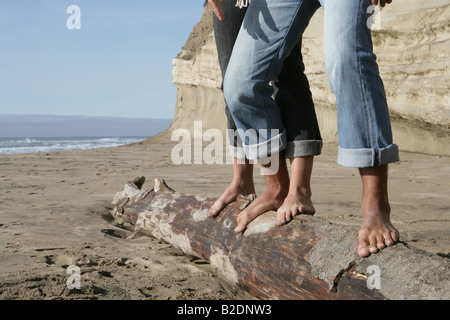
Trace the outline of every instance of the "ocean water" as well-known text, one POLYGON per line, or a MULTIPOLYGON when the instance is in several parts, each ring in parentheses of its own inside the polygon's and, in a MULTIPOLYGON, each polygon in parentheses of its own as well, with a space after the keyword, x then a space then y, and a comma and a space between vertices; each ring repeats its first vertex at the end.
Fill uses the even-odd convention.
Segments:
POLYGON ((46 152, 54 151, 77 150, 82 150, 107 147, 112 147, 139 142, 149 138, 150 137, 48 137, 16 138, 0 138, 0 154, 14 154, 23 153, 46 152))

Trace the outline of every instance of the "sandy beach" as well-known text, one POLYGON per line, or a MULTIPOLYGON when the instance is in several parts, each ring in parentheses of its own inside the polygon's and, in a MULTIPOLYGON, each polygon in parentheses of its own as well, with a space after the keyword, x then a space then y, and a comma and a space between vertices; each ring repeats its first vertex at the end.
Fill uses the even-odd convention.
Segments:
MULTIPOLYGON (((231 165, 174 165, 171 159, 172 144, 137 144, 120 147, 75 151, 6 155, 0 155, 0 242, 2 252, 0 262, 0 299, 161 299, 166 300, 197 299, 252 299, 253 297, 218 277, 206 261, 189 261, 181 251, 166 243, 147 237, 129 240, 125 238, 132 232, 117 227, 110 214, 111 204, 115 193, 122 190, 125 183, 141 175, 148 179, 143 189, 151 189, 154 177, 164 178, 169 186, 181 193, 201 194, 217 198, 231 180, 231 165), (80 289, 68 289, 67 282, 69 277, 68 268, 73 265, 80 268, 80 289)), ((448 257, 450 250, 450 157, 401 152, 401 162, 390 165, 390 196, 393 224, 399 229, 402 240, 412 247, 448 257)), ((318 216, 333 223, 346 225, 359 229, 361 218, 360 207, 361 183, 357 170, 341 167, 336 164, 337 146, 331 143, 325 145, 321 156, 316 157, 312 180, 313 198, 318 216)), ((255 180, 258 193, 264 189, 263 178, 256 167, 255 180)))

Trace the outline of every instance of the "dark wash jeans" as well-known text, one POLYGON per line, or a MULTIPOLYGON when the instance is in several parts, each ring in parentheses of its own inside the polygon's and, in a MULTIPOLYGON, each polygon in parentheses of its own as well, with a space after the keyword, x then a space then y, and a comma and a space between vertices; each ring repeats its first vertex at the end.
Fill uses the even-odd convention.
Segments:
MULTIPOLYGON (((287 142, 284 152, 286 157, 300 157, 320 155, 322 147, 322 140, 318 124, 308 80, 304 72, 305 68, 303 63, 301 51, 301 39, 284 62, 283 67, 274 84, 276 88, 275 101, 279 107, 286 134, 287 142)), ((235 42, 241 28, 247 8, 240 9, 235 6, 236 0, 225 0, 221 2, 226 20, 220 21, 214 14, 213 21, 214 32, 222 76, 225 77, 226 72, 235 42)), ((233 156, 242 159, 244 155, 241 142, 237 134, 231 136, 230 147, 233 156)), ((228 131, 236 129, 236 125, 227 105, 225 109, 228 131)))

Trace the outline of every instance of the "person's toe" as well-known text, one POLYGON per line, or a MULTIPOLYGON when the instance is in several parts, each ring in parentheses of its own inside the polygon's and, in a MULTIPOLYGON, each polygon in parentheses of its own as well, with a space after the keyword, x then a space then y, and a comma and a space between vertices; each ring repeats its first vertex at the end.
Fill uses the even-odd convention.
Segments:
POLYGON ((358 249, 358 254, 362 257, 366 257, 370 255, 370 253, 367 248, 368 247, 363 246, 358 249))
POLYGON ((290 222, 292 219, 294 215, 293 214, 291 211, 288 211, 285 216, 286 222, 290 222))
POLYGON ((358 254, 362 257, 366 257, 370 255, 369 249, 369 243, 366 239, 361 237, 361 231, 360 233, 360 239, 358 247, 358 254))
POLYGON ((378 238, 377 236, 377 248, 380 250, 384 249, 386 247, 384 238, 383 236, 379 236, 378 238))
POLYGON ((394 229, 391 233, 391 237, 394 243, 398 242, 400 237, 398 230, 394 229))
POLYGON ((371 236, 369 242, 370 240, 369 249, 370 253, 377 253, 378 251, 377 244, 377 240, 375 236, 371 236))
POLYGON ((209 210, 208 215, 211 216, 215 216, 219 213, 222 208, 222 204, 218 202, 217 200, 209 210))
POLYGON ((233 230, 237 233, 240 233, 244 231, 248 223, 248 221, 246 213, 240 213, 237 218, 237 225, 235 229, 233 230))
POLYGON ((279 227, 280 226, 286 223, 286 219, 285 215, 286 215, 285 211, 280 209, 277 210, 277 214, 276 223, 279 227))
POLYGON ((388 233, 383 234, 384 242, 386 246, 390 246, 394 244, 394 240, 393 240, 390 232, 386 232, 388 233))

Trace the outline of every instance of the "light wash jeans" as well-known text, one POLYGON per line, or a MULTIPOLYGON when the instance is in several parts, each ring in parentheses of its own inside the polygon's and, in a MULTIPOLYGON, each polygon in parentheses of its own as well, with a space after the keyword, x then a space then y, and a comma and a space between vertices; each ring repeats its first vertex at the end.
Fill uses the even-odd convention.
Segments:
POLYGON ((278 78, 283 62, 301 38, 311 18, 321 5, 324 10, 324 53, 328 79, 337 101, 337 118, 339 145, 338 152, 338 165, 360 168, 376 166, 398 161, 398 148, 392 141, 392 132, 384 88, 373 51, 371 33, 367 23, 373 13, 368 10, 371 0, 253 0, 249 7, 234 47, 224 81, 224 96, 242 139, 245 143, 244 148, 248 159, 253 160, 267 156, 264 152, 279 152, 286 147, 286 133, 280 114, 280 108, 272 97, 274 90, 268 83, 278 78), (256 132, 256 137, 249 137, 248 132, 256 132))
MULTIPOLYGON (((304 73, 305 69, 301 52, 301 39, 291 51, 289 56, 283 61, 283 65, 275 83, 278 92, 273 96, 280 110, 283 125, 286 129, 286 148, 284 152, 285 157, 312 156, 321 154, 322 141, 308 80, 304 73)), ((220 68, 224 77, 225 75, 234 45, 244 19, 247 7, 240 8, 236 6, 236 0, 225 0, 221 2, 222 9, 226 18, 222 22, 213 14, 213 26, 220 68)), ((243 160, 245 156, 244 148, 228 106, 224 106, 227 119, 227 134, 229 141, 231 156, 243 160)))

